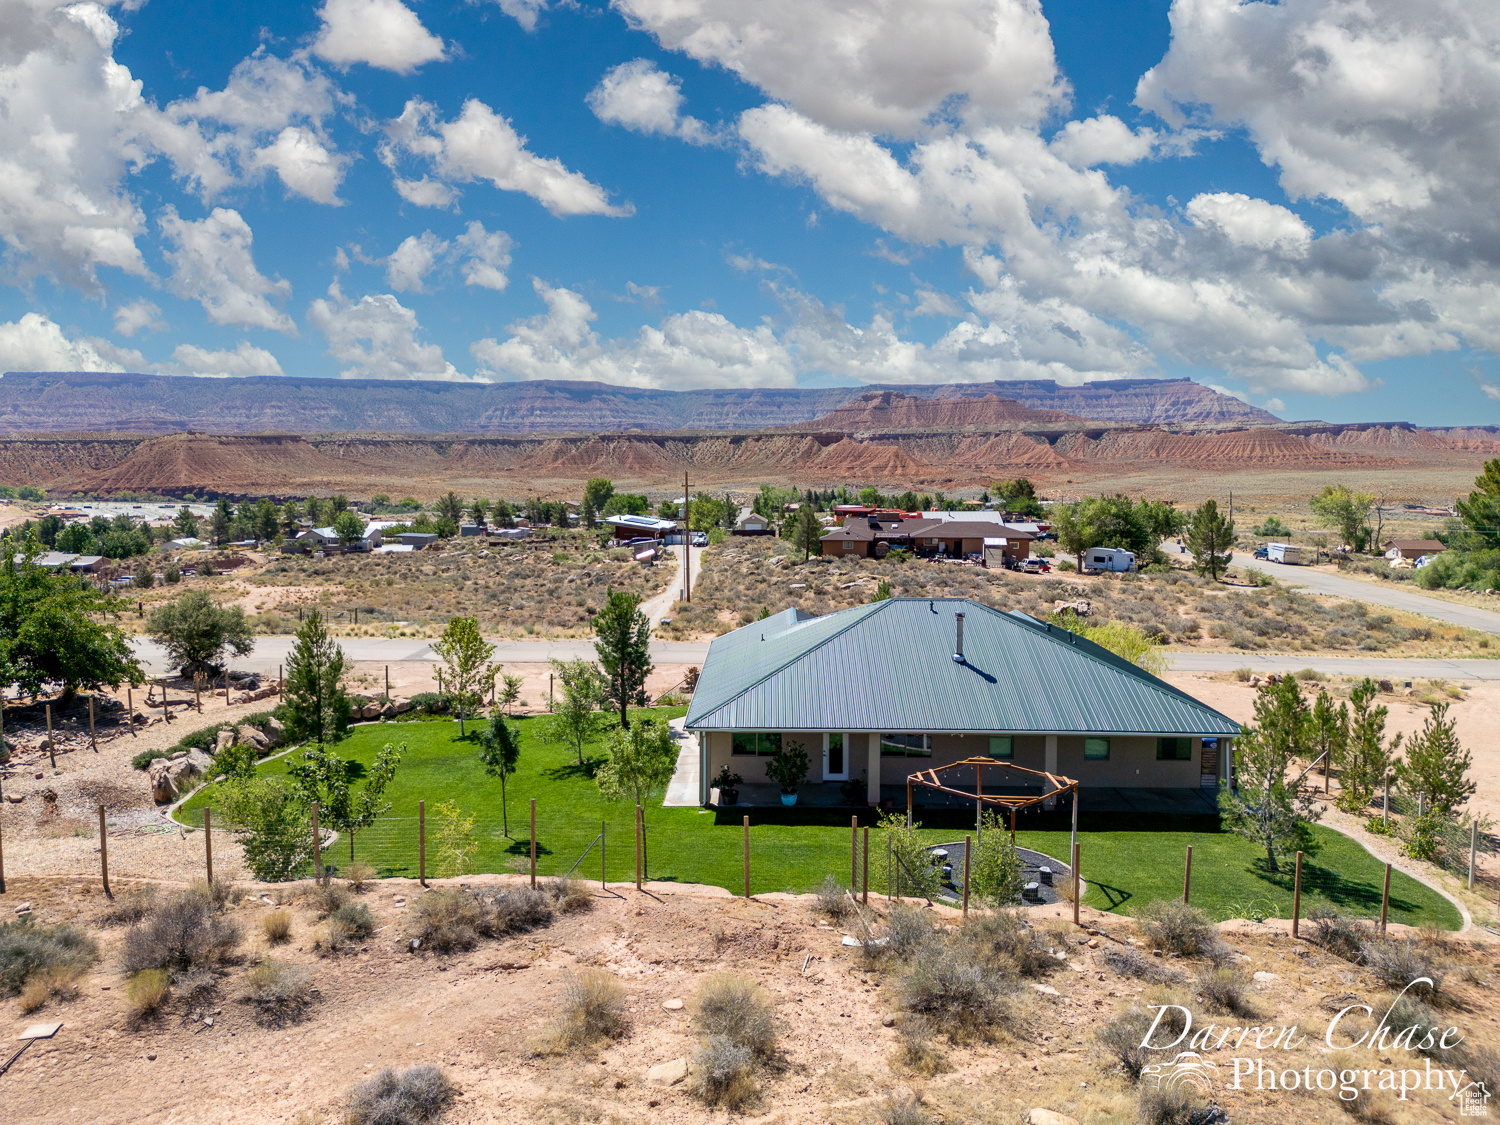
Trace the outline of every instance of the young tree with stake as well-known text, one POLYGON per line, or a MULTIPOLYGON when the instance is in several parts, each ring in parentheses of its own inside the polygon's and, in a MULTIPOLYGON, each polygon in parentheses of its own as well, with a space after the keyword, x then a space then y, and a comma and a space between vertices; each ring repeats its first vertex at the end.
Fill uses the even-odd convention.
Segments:
POLYGON ((1355 685, 1350 696, 1351 713, 1349 737, 1341 783, 1341 793, 1336 803, 1344 811, 1358 814, 1365 810, 1376 792, 1381 789, 1392 769, 1392 761, 1402 742, 1402 734, 1397 734, 1388 745, 1383 736, 1389 708, 1373 705, 1378 693, 1378 687, 1372 679, 1366 678, 1355 685))
POLYGON ((654 795, 665 790, 675 771, 678 752, 667 723, 653 719, 643 719, 632 728, 615 730, 607 745, 608 758, 596 776, 596 782, 603 796, 613 800, 629 798, 642 807, 644 871, 650 864, 644 833, 644 811, 654 795))
POLYGON ((503 834, 508 837, 508 799, 506 789, 506 780, 516 769, 520 750, 519 741, 515 733, 506 722, 503 713, 497 709, 491 713, 489 724, 480 734, 481 747, 479 756, 488 776, 499 777, 502 783, 502 802, 503 834))
POLYGON ((597 732, 602 717, 597 710, 604 700, 604 681, 597 668, 592 664, 581 659, 566 662, 553 659, 551 663, 561 690, 560 698, 553 702, 553 711, 541 720, 541 737, 548 742, 566 744, 575 750, 580 768, 584 766, 583 747, 597 732))
POLYGON ((1422 729, 1408 745, 1405 759, 1396 765, 1396 776, 1403 789, 1413 798, 1423 797, 1424 811, 1449 814, 1475 794, 1476 785, 1466 777, 1472 765, 1472 755, 1459 743, 1453 720, 1448 717, 1448 703, 1432 704, 1431 712, 1422 729))
POLYGON ((443 681, 448 693, 452 696, 459 720, 461 737, 465 736, 465 717, 469 708, 478 706, 481 699, 480 685, 492 681, 497 669, 491 661, 496 647, 482 638, 476 617, 456 617, 450 619, 442 637, 431 646, 443 663, 446 671, 443 681))
POLYGON ((1309 723, 1308 710, 1294 677, 1287 677, 1261 688, 1255 702, 1255 727, 1244 727, 1235 747, 1235 773, 1239 789, 1232 789, 1224 782, 1220 783, 1219 803, 1224 826, 1265 849, 1269 874, 1280 873, 1279 859, 1297 850, 1306 850, 1307 825, 1321 815, 1312 796, 1300 797, 1288 784, 1286 773, 1293 759, 1307 757, 1309 723))
POLYGON ((594 619, 596 652, 605 677, 605 698, 618 708, 621 729, 629 730, 628 705, 646 706, 644 686, 652 667, 649 651, 650 623, 639 608, 640 598, 632 594, 610 590, 605 608, 594 619))

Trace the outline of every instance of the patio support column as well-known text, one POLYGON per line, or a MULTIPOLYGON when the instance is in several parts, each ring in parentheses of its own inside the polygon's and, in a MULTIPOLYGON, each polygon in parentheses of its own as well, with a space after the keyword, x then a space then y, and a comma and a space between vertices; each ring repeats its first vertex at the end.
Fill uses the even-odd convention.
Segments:
POLYGON ((881 766, 880 751, 880 737, 878 733, 868 733, 867 762, 867 803, 873 807, 878 807, 880 803, 881 766))
POLYGON ((1222 777, 1231 789, 1235 788, 1235 779, 1233 770, 1234 742, 1232 738, 1224 738, 1220 739, 1221 767, 1222 777))
MULTIPOLYGON (((1045 737, 1045 748, 1044 771, 1055 776, 1058 772, 1058 735, 1048 733, 1045 737)), ((1045 802, 1044 807, 1049 810, 1055 808, 1055 798, 1050 798, 1045 802)))

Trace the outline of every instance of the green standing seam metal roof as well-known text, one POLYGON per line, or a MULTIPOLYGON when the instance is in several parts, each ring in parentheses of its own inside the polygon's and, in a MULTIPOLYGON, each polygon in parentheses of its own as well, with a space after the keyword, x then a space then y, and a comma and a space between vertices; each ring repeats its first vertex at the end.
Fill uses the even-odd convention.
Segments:
POLYGON ((1066 630, 1016 611, 1004 612, 964 598, 912 599, 893 598, 816 618, 793 608, 722 636, 711 643, 685 724, 695 730, 1060 733, 1236 736, 1240 724, 1109 651, 1066 630), (957 612, 965 613, 964 661, 954 661, 957 612))

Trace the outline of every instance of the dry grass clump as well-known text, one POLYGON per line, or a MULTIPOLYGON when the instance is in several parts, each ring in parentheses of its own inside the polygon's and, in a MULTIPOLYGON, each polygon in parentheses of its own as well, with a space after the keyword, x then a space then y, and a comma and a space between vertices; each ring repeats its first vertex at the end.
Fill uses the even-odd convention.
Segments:
POLYGON ((695 1051, 692 1059, 691 1090, 710 1107, 722 1105, 731 1111, 740 1111, 757 1097, 758 1089, 754 1078, 751 1051, 724 1035, 712 1035, 695 1051))
POLYGON ((353 862, 344 870, 343 874, 349 890, 360 893, 366 890, 368 885, 375 877, 377 873, 373 866, 364 862, 353 862))
MULTIPOLYGON (((7 994, 20 994, 33 979, 40 979, 50 973, 58 974, 55 979, 62 981, 68 974, 81 975, 97 958, 97 944, 82 929, 69 925, 37 925, 27 915, 16 921, 0 924, 0 990, 7 994)), ((50 985, 47 995, 53 994, 50 985)))
POLYGON ((905 1010, 923 1016, 955 1043, 975 1037, 989 1038, 995 1031, 1013 1029, 1019 1022, 1019 1014, 1008 996, 1010 984, 1007 978, 975 956, 972 946, 959 942, 944 945, 934 941, 908 967, 900 985, 900 1001, 905 1010))
POLYGON ((626 997, 620 982, 610 974, 601 970, 589 969, 577 974, 570 974, 565 983, 562 1007, 554 1028, 538 1047, 542 1053, 559 1053, 586 1047, 603 1039, 618 1039, 626 1034, 630 1025, 625 1011, 626 997))
POLYGON ((167 999, 171 982, 170 974, 162 969, 143 969, 131 975, 127 983, 126 991, 132 1014, 137 1018, 145 1018, 157 1012, 167 999))
POLYGON ((328 915, 321 932, 315 943, 315 948, 332 952, 338 951, 346 941, 368 938, 375 930, 375 919, 365 903, 347 902, 328 915))
POLYGON ((888 1096, 879 1106, 877 1119, 880 1125, 925 1125, 932 1120, 924 1109, 920 1096, 915 1093, 909 1093, 903 1096, 888 1096))
POLYGON ((1248 983, 1243 972, 1237 969, 1222 967, 1215 968, 1209 967, 1201 974, 1198 981, 1198 994, 1212 1011, 1249 1018, 1255 1014, 1248 997, 1248 983))
POLYGON ((20 993, 21 1010, 28 1014, 41 1008, 53 997, 65 1000, 75 999, 78 994, 78 982, 85 971, 83 967, 74 965, 53 965, 45 968, 27 980, 20 993))
POLYGON ((283 908, 274 910, 263 916, 260 923, 261 930, 270 944, 280 944, 285 942, 289 939, 292 929, 293 917, 290 911, 283 908))
POLYGON ((219 879, 212 880, 202 879, 194 879, 189 886, 189 893, 195 894, 208 900, 216 909, 221 910, 227 905, 240 903, 246 895, 244 889, 231 881, 219 879))
POLYGON ((238 999, 252 1007, 256 1021, 263 1027, 279 1027, 300 1021, 312 1005, 314 993, 309 972, 304 968, 271 958, 267 958, 248 970, 241 982, 238 999))
POLYGON ((595 898, 591 889, 585 882, 567 877, 548 880, 542 887, 558 913, 566 914, 590 910, 594 907, 595 898))
POLYGON ((424 1125, 438 1120, 457 1094, 457 1088, 440 1069, 428 1063, 399 1070, 385 1068, 368 1080, 353 1087, 347 1095, 344 1110, 344 1125, 424 1125))
POLYGON ((1180 983, 1182 976, 1158 959, 1144 954, 1130 946, 1108 946, 1099 952, 1098 959, 1118 975, 1126 978, 1143 980, 1158 984, 1169 985, 1180 983))
POLYGON ((1327 907, 1318 907, 1309 915, 1314 927, 1312 941, 1336 956, 1356 964, 1362 964, 1365 960, 1365 946, 1374 936, 1369 924, 1346 917, 1327 907))
POLYGON ((420 943, 420 948, 434 950, 441 953, 473 949, 478 943, 482 931, 486 929, 488 912, 474 896, 463 890, 434 890, 425 895, 413 905, 414 922, 413 935, 420 943))
POLYGON ((553 915, 552 901, 544 890, 527 886, 519 886, 492 896, 489 900, 490 914, 487 936, 501 936, 528 931, 549 924, 553 915))
POLYGON ((834 920, 841 920, 849 915, 851 909, 843 886, 830 874, 825 876, 816 893, 816 911, 834 920))
POLYGON ((934 928, 930 915, 920 909, 898 903, 891 911, 887 919, 884 936, 884 950, 903 961, 910 959, 934 937, 934 928))
POLYGON ((349 891, 342 885, 331 883, 322 884, 314 882, 305 890, 304 896, 308 904, 313 910, 319 920, 325 919, 351 901, 349 891))
POLYGON ((211 899, 193 891, 173 894, 161 902, 140 922, 129 927, 121 944, 121 965, 127 973, 148 969, 188 969, 208 967, 227 960, 239 944, 241 937, 239 926, 219 913, 211 899))
POLYGON ((929 1078, 952 1069, 945 1056, 934 1044, 932 1024, 924 1016, 917 1014, 907 1014, 898 1025, 899 1045, 893 1061, 896 1066, 909 1072, 929 1078))
POLYGON ((1203 1099, 1195 1089, 1184 1085, 1164 1087, 1142 1086, 1138 1093, 1138 1115, 1141 1125, 1198 1125, 1207 1118, 1207 1108, 1203 1099))
POLYGON ((1036 978, 1046 976, 1061 967, 1066 961, 1053 955, 1054 943, 1048 935, 1038 930, 1013 910, 1001 910, 990 913, 971 913, 961 931, 962 938, 987 965, 1009 976, 1036 978))
POLYGON ((157 896, 157 887, 152 884, 146 884, 124 892, 100 914, 98 920, 98 925, 128 925, 141 921, 154 907, 157 896))
POLYGON ((1215 925, 1201 909, 1181 902, 1157 902, 1150 903, 1138 920, 1138 925, 1144 938, 1152 948, 1186 957, 1204 957, 1217 964, 1227 961, 1229 952, 1215 925))
POLYGON ((1364 947, 1365 960, 1377 979, 1390 988, 1397 991, 1404 989, 1420 978, 1431 980, 1431 987, 1420 985, 1411 990, 1415 993, 1429 992, 1433 994, 1441 992, 1446 973, 1432 953, 1418 942, 1409 939, 1404 941, 1374 941, 1364 947))
MULTIPOLYGON (((1095 1033, 1095 1041, 1103 1053, 1118 1065, 1132 1084, 1138 1082, 1145 1067, 1159 1060, 1160 1052, 1141 1046, 1158 1015, 1145 1006, 1133 1005, 1109 1021, 1095 1033)), ((1156 1038, 1162 1042, 1170 1042, 1186 1029, 1186 1020, 1176 1005, 1166 1009, 1156 1030, 1156 1038)))
POLYGON ((774 1056, 777 1036, 772 1002, 762 987, 751 979, 731 973, 715 973, 704 979, 694 1000, 693 1021, 700 1033, 706 1037, 722 1036, 748 1050, 757 1061, 768 1061, 774 1056))

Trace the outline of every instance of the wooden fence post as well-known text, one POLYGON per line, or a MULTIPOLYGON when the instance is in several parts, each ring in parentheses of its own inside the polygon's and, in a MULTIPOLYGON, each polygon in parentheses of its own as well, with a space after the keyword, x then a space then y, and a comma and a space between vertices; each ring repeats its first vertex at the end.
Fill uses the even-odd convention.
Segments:
POLYGON ((202 673, 194 673, 195 706, 198 713, 202 713, 201 695, 202 673))
POLYGON ((1385 868, 1380 923, 1380 932, 1383 936, 1386 931, 1389 900, 1391 871, 1393 865, 1386 863, 1385 868))
POLYGON ((318 802, 311 802, 311 823, 313 854, 315 870, 315 878, 317 882, 321 883, 323 879, 323 872, 321 862, 321 846, 319 825, 318 820, 319 806, 318 802))
POLYGON ((97 743, 95 719, 95 705, 94 696, 89 695, 89 717, 91 748, 96 754, 98 752, 97 743))
POLYGON ((850 890, 852 895, 858 885, 858 816, 851 816, 851 879, 850 890))
MULTIPOLYGON (((4 872, 3 837, 3 832, 0 832, 0 894, 5 893, 6 889, 5 885, 4 872)), ((0 811, 3 811, 3 801, 0 801, 0 811)))
POLYGON ((127 718, 129 730, 132 737, 137 737, 134 725, 133 710, 133 699, 131 689, 127 686, 127 718))
POLYGON ((965 841, 964 874, 963 887, 963 903, 962 910, 963 916, 966 920, 968 911, 970 884, 970 858, 972 850, 972 843, 970 837, 966 834, 965 841))
POLYGON ((1477 842, 1477 820, 1471 820, 1471 837, 1470 842, 1467 886, 1468 890, 1473 890, 1477 842))
POLYGON ((532 798, 530 802, 530 883, 532 887, 536 888, 536 858, 537 854, 536 839, 536 799, 532 798))
POLYGON ((108 899, 113 897, 109 886, 107 852, 107 841, 105 807, 101 803, 98 807, 101 861, 101 870, 104 893, 108 899))
POLYGON ((607 878, 606 855, 605 849, 606 845, 606 836, 607 822, 601 819, 600 847, 601 859, 601 890, 607 890, 607 878))
POLYGON ((226 663, 224 679, 224 696, 226 707, 230 705, 230 690, 229 671, 226 663))
POLYGON ((419 884, 425 888, 427 886, 425 872, 425 800, 419 800, 419 826, 419 884))
POLYGON ((1292 925, 1292 936, 1294 940, 1298 938, 1300 915, 1300 902, 1302 878, 1302 868, 1303 852, 1299 851, 1296 854, 1296 861, 1294 881, 1294 895, 1292 925))
POLYGON ((1015 845, 1016 815, 1016 810, 1013 806, 1010 810, 1010 843, 1013 848, 1015 845))
POLYGON ((206 806, 203 811, 204 816, 203 823, 205 839, 205 849, 207 880, 211 886, 213 879, 213 864, 211 830, 211 808, 206 806))
POLYGON ((389 701, 390 695, 389 667, 388 664, 384 666, 385 686, 385 696, 389 701))
POLYGON ((642 812, 641 807, 638 803, 635 810, 636 848, 636 888, 638 892, 642 889, 642 838, 641 834, 642 824, 642 812))
POLYGON ((283 669, 283 665, 278 663, 278 694, 284 694, 285 688, 283 669))
MULTIPOLYGON (((163 708, 164 722, 170 724, 171 719, 169 709, 167 691, 163 677, 158 681, 163 693, 162 706, 163 708)), ((226 677, 226 704, 227 702, 227 679, 226 677)))
POLYGON ((869 835, 869 829, 867 825, 863 830, 863 881, 862 902, 868 906, 869 879, 868 875, 869 835))
POLYGON ((55 770, 56 766, 55 747, 52 719, 52 711, 50 703, 45 706, 48 748, 51 762, 51 767, 55 770))
POLYGON ((744 895, 747 900, 751 897, 750 884, 750 817, 746 814, 743 819, 743 854, 744 876, 744 895))
POLYGON ((1073 912, 1075 925, 1079 924, 1080 918, 1081 883, 1080 874, 1081 844, 1074 842, 1073 849, 1073 912))
POLYGON ((1193 849, 1192 845, 1187 845, 1186 854, 1183 894, 1183 904, 1188 905, 1190 901, 1190 883, 1191 877, 1192 855, 1193 849))

